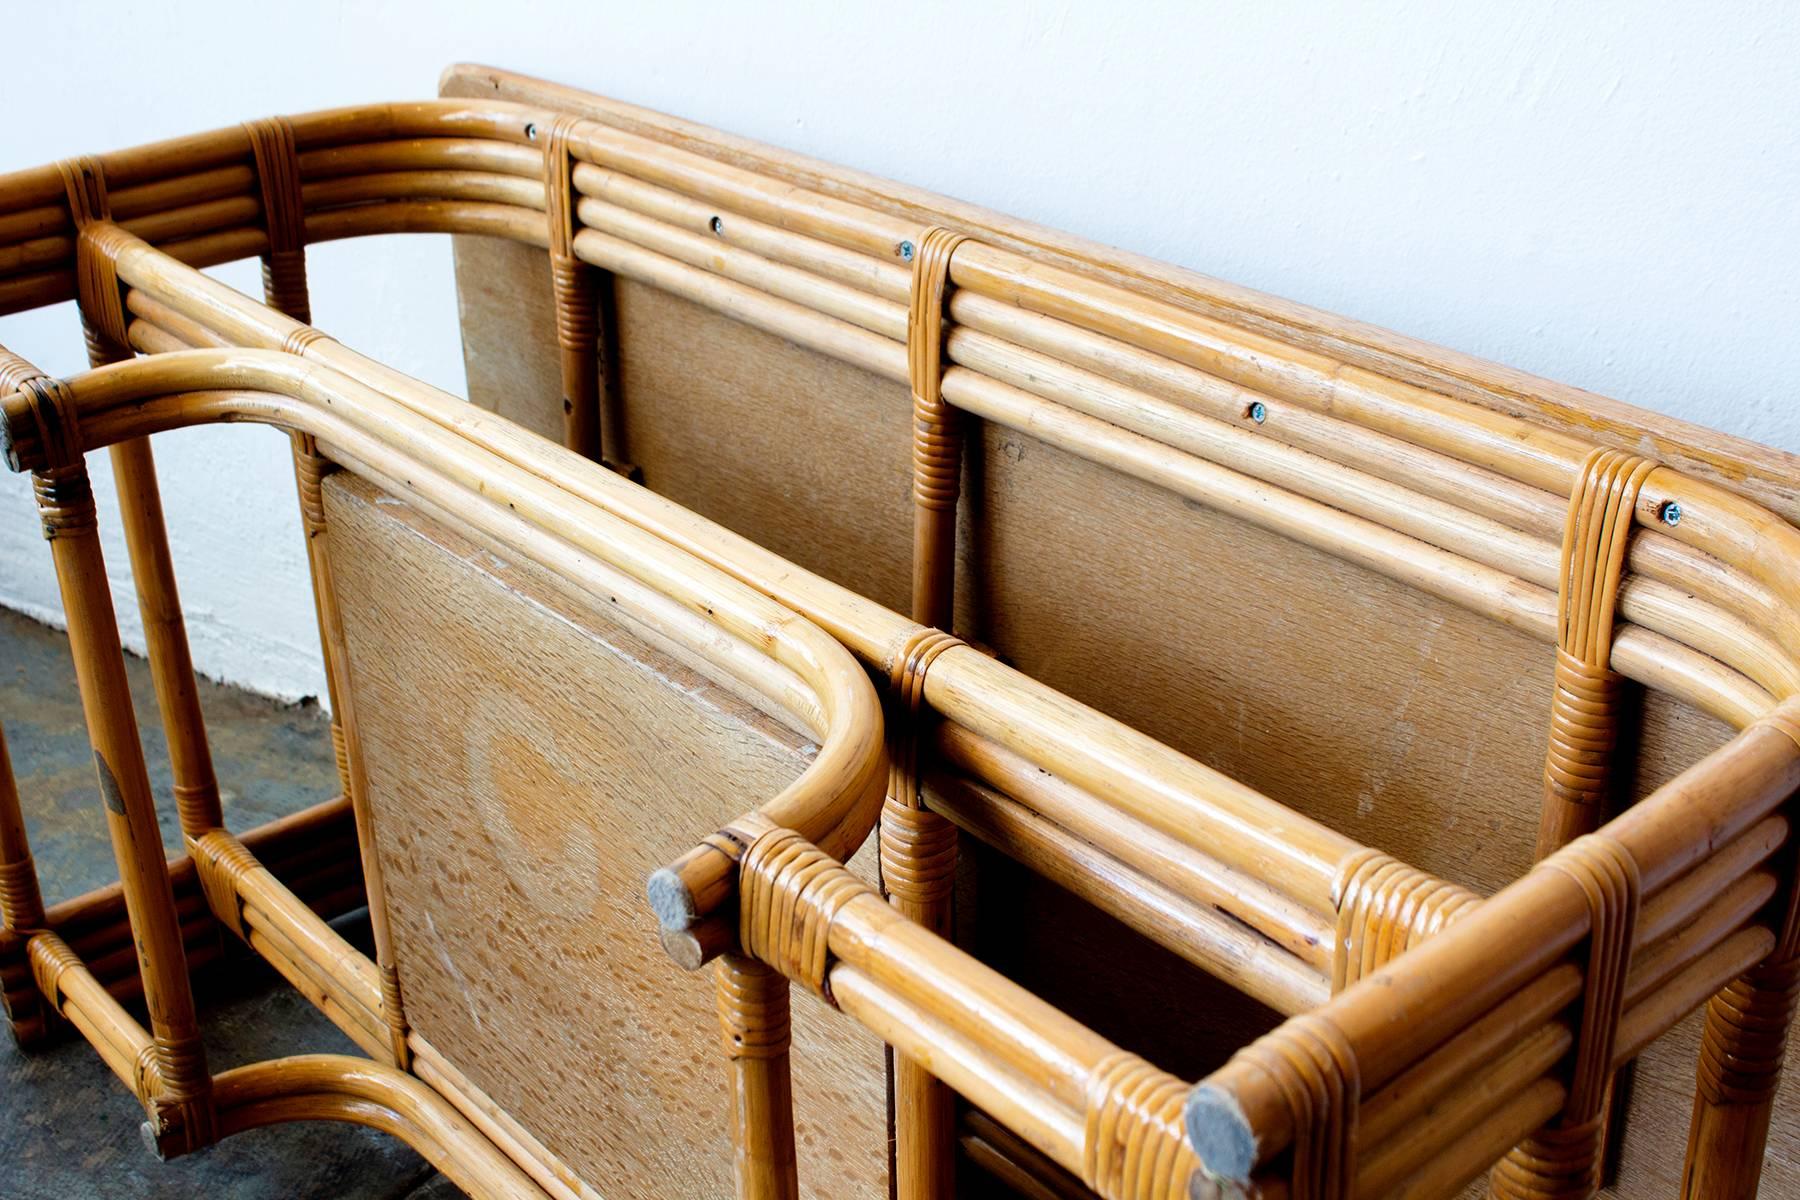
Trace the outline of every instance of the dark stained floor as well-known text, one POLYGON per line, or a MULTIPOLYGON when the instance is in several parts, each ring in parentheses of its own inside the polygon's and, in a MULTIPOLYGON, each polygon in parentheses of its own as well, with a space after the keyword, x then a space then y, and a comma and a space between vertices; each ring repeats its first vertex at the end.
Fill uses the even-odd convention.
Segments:
MULTIPOLYGON (((165 1164, 154 1159, 139 1139, 142 1110, 79 1036, 70 1035, 27 1056, 0 1032, 0 1196, 7 1200, 180 1200, 215 1196, 246 1200, 456 1200, 461 1195, 407 1147, 374 1131, 327 1123, 291 1124, 239 1134, 202 1153, 165 1164)), ((48 904, 110 882, 115 878, 66 641, 62 634, 0 609, 0 711, 48 904)), ((205 682, 200 690, 229 826, 241 831, 327 799, 337 791, 325 718, 314 704, 288 705, 205 682)), ((258 960, 245 954, 201 971, 197 981, 211 1067, 216 1070, 269 1057, 306 1052, 357 1053, 350 1042, 258 960)), ((166 755, 146 665, 134 657, 128 669, 168 846, 178 846, 166 755)), ((343 929, 354 941, 367 936, 353 915, 343 929)))

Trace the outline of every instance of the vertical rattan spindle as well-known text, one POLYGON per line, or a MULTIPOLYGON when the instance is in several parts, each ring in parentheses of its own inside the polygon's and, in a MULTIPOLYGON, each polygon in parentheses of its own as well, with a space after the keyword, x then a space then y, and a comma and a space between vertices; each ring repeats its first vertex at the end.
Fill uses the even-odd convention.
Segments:
POLYGON ((1574 839, 1596 830, 1606 818, 1617 748, 1623 678, 1610 666, 1617 596, 1640 486, 1655 464, 1646 459, 1601 448, 1589 454, 1570 499, 1563 540, 1558 599, 1558 645, 1537 857, 1541 860, 1574 839))
POLYGON ((924 232, 914 252, 907 340, 913 410, 914 531, 912 616, 920 624, 948 631, 952 628, 957 511, 962 469, 962 433, 959 413, 942 398, 943 317, 952 256, 965 237, 938 226, 924 232))
POLYGON ((792 1098, 789 1056, 790 1034, 789 980, 755 959, 727 953, 715 965, 715 989, 721 1032, 731 1071, 731 1115, 737 1195, 742 1200, 793 1200, 798 1196, 797 1169, 791 1114, 792 1098))
MULTIPOLYGON (((881 818, 879 847, 883 887, 890 904, 911 920, 945 938, 950 935, 958 831, 950 821, 923 806, 918 759, 926 673, 943 651, 965 643, 939 630, 921 629, 906 641, 892 670, 888 724, 890 765, 888 787, 881 818)), ((922 1066, 903 1055, 893 1056, 894 1193, 903 1200, 950 1196, 954 1189, 954 1094, 922 1066)))
MULTIPOLYGON (((307 327, 288 335, 282 350, 300 357, 324 335, 310 328, 311 312, 304 244, 304 207, 298 151, 291 122, 281 116, 245 123, 244 127, 254 155, 269 247, 262 257, 265 303, 307 327)), ((320 454, 313 436, 294 431, 291 444, 299 506, 308 552, 308 563, 332 720, 330 728, 341 794, 350 798, 352 791, 343 723, 341 668, 330 631, 336 627, 335 596, 325 555, 325 522, 321 489, 323 478, 336 467, 320 454)))
POLYGON ((381 986, 383 1015, 389 1029, 391 1061, 404 1069, 410 1063, 409 1028, 405 1015, 382 875, 373 828, 374 816, 370 808, 355 736, 354 705, 344 633, 337 602, 329 550, 329 530, 324 507, 323 480, 336 466, 321 454, 310 435, 296 438, 297 487, 314 589, 315 609, 321 636, 332 715, 330 730, 341 788, 351 804, 361 856, 371 928, 381 986))
MULTIPOLYGON (((33 986, 24 947, 31 934, 45 927, 46 921, 42 899, 3 729, 0 729, 0 937, 5 947, 5 957, 0 960, 0 969, 12 965, 16 979, 0 980, 0 992, 15 1042, 25 1048, 41 1041, 47 1031, 47 1008, 39 991, 33 986)), ((0 384, 0 392, 13 390, 0 384)))
POLYGON ((41 436, 51 439, 34 483, 46 538, 51 544, 76 672, 127 913, 133 935, 153 1039, 152 1051, 160 1086, 149 1102, 150 1130, 156 1149, 166 1156, 191 1151, 216 1139, 210 1076, 199 1036, 181 932, 131 699, 98 533, 92 492, 78 444, 73 409, 59 383, 40 379, 26 383, 41 436))
MULTIPOLYGON (((890 779, 879 830, 882 883, 890 902, 909 918, 944 937, 949 935, 957 845, 954 825, 924 806, 919 788, 918 741, 925 673, 933 658, 957 641, 946 633, 953 621, 957 510, 962 466, 962 432, 959 414, 941 396, 943 321, 951 260, 963 236, 935 226, 924 233, 914 249, 912 291, 908 325, 909 376, 913 400, 914 541, 913 556, 913 618, 925 627, 902 648, 893 669, 889 725, 890 779)), ((919 1064, 895 1054, 891 1078, 893 1121, 895 1195, 902 1200, 949 1196, 954 1190, 954 1095, 919 1064)))
POLYGON ((545 198, 549 237, 549 256, 559 349, 566 446, 595 461, 603 461, 599 350, 599 309, 600 271, 576 258, 572 247, 576 222, 569 137, 579 118, 565 113, 539 134, 543 141, 545 198))
POLYGON ((1800 986, 1800 957, 1788 956, 1785 961, 1767 963, 1751 971, 1714 996, 1708 1006, 1697 1070, 1697 1084, 1682 1185, 1681 1200, 1750 1200, 1757 1196, 1772 1110, 1800 986))
MULTIPOLYGON (((219 794, 196 685, 166 531, 153 455, 148 439, 136 438, 115 444, 109 451, 161 720, 170 755, 171 771, 182 831, 193 839, 222 824, 219 794)), ((95 367, 131 359, 124 300, 108 244, 112 227, 103 173, 96 160, 85 158, 62 163, 66 195, 78 234, 76 247, 78 299, 91 364, 95 367)))
MULTIPOLYGON (((1791 838, 1778 860, 1785 886, 1778 907, 1778 943, 1766 960, 1716 994, 1708 1004, 1696 1074, 1696 1089, 1683 1177, 1681 1200, 1753 1200, 1758 1191, 1772 1112, 1800 990, 1800 851, 1791 838)), ((1764 718, 1800 744, 1800 725, 1780 710, 1764 718)), ((1797 810, 1790 801, 1790 821, 1797 810)))
MULTIPOLYGON (((0 729, 0 946, 4 952, 0 957, 0 989, 15 1042, 24 1048, 40 1042, 48 1030, 48 1009, 30 974, 25 942, 31 933, 45 927, 46 917, 4 732, 0 729)), ((0 397, 22 390, 27 381, 46 378, 35 366, 0 345, 0 397)))
MULTIPOLYGON (((389 1030, 389 1061, 404 1068, 410 1063, 409 1030, 405 1017, 369 807, 356 782, 358 765, 353 763, 349 690, 344 646, 329 558, 322 484, 336 466, 321 454, 312 436, 296 432, 292 436, 292 452, 331 714, 330 734, 342 794, 350 800, 358 838, 380 983, 383 1015, 389 1030)), ((302 357, 324 335, 310 327, 311 315, 305 256, 304 202, 297 146, 290 121, 278 116, 244 124, 255 160, 269 246, 262 259, 266 303, 302 324, 284 340, 283 351, 302 357)))
POLYGON ((148 439, 139 438, 114 446, 111 451, 123 526, 145 632, 152 675, 169 752, 179 820, 184 835, 192 839, 222 825, 222 809, 167 539, 155 468, 148 439))
MULTIPOLYGON (((1616 763, 1624 679, 1611 666, 1616 606, 1639 489, 1656 464, 1641 457, 1603 448, 1588 453, 1571 494, 1564 529, 1558 595, 1558 642, 1537 855, 1541 861, 1598 829, 1606 819, 1616 763)), ((1515 1150, 1491 1173, 1493 1195, 1514 1200, 1590 1195, 1599 1188, 1613 1105, 1609 1062, 1598 1068, 1604 1077, 1572 1102, 1561 1118, 1515 1150)))

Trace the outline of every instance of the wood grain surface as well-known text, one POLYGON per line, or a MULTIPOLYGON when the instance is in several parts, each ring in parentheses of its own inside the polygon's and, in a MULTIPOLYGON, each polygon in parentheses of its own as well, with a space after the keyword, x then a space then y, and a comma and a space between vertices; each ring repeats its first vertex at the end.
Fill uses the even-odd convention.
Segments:
MULTIPOLYGON (((403 993, 411 1026, 566 1164, 606 1197, 724 1196, 731 1190, 725 1066, 708 972, 686 975, 667 960, 643 894, 643 879, 672 852, 789 782, 812 749, 801 737, 613 619, 570 602, 536 571, 504 562, 341 473, 327 481, 327 510, 378 846, 388 888, 403 993)), ((815 1196, 880 1196, 886 1177, 881 1046, 869 1035, 805 995, 794 999, 794 1071, 803 1189, 815 1196)))
MULTIPOLYGON (((995 648, 1009 663, 1348 834, 1436 874, 1491 892, 1530 867, 1537 822, 1554 648, 1338 558, 1245 525, 1013 431, 971 422, 958 579, 959 633, 995 648)), ((910 556, 908 401, 905 389, 637 283, 618 283, 618 367, 628 450, 650 487, 810 568, 898 609, 906 605, 910 556)), ((978 946, 1017 945, 994 962, 1140 1053, 1174 1042, 1178 1026, 1110 1019, 1089 990, 1096 969, 1168 979, 1148 947, 1029 874, 1020 903, 981 890, 978 946), (1054 911, 1070 924, 1063 958, 1024 935, 1016 922, 1054 911)), ((543 254, 486 239, 457 238, 471 399, 509 415, 544 395, 533 419, 551 429, 557 384, 552 330, 508 297, 535 287, 543 254)), ((1668 1194, 1680 1180, 1699 1028, 1692 1020, 1650 1048, 1639 1064, 1616 1196, 1668 1194)), ((1724 724, 1664 695, 1640 692, 1629 795, 1640 798, 1728 738, 1724 724)), ((1191 1037, 1180 1062, 1203 1073, 1260 1028, 1261 1007, 1221 987, 1206 994, 1215 1019, 1191 1037)), ((1776 1121, 1762 1194, 1800 1197, 1800 1135, 1776 1121)), ((1776 1111, 1800 1096, 1785 1082, 1776 1111)))
MULTIPOLYGON (((1426 870, 1490 892, 1529 868, 1539 808, 1553 648, 1367 570, 1242 524, 1010 430, 982 425, 970 431, 958 569, 958 633, 996 649, 1009 663, 1340 830, 1426 870)), ((891 608, 905 609, 908 588, 908 401, 903 388, 643 285, 618 282, 615 360, 628 455, 652 488, 891 608)), ((1654 457, 1735 488, 1791 518, 1800 509, 1790 456, 1051 231, 634 107, 483 67, 447 73, 444 93, 556 103, 648 137, 926 224, 943 221, 1051 262, 1514 416, 1654 457)), ((1267 1014, 1223 987, 1203 994, 1210 1020, 1200 1029, 1108 995, 1105 971, 1138 972, 1173 1010, 1189 983, 1155 968, 1153 952, 1035 876, 983 855, 977 911, 961 914, 972 946, 1096 1027, 1175 1070, 1200 1072, 1260 1029, 1267 1014)), ((456 240, 470 390, 473 400, 552 434, 556 388, 553 322, 529 309, 549 292, 543 254, 462 236, 456 240)), ((1692 1096, 1699 1021, 1694 1017, 1648 1050, 1637 1066, 1614 1196, 1675 1194, 1692 1096)), ((1626 801, 1641 797, 1728 738, 1726 726, 1665 695, 1637 693, 1628 722, 1626 801)), ((1800 1146, 1792 1123, 1775 1122, 1761 1194, 1800 1197, 1800 1146)), ((1789 1071, 1776 1112, 1798 1098, 1789 1071)))

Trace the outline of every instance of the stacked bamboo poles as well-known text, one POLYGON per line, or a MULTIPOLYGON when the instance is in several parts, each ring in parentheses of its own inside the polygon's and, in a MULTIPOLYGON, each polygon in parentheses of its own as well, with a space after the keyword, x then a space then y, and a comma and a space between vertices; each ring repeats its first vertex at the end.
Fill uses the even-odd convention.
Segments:
MULTIPOLYGON (((1320 357, 977 244, 958 256, 949 361, 972 366, 946 372, 945 397, 987 418, 1030 425, 1032 432, 1408 580, 1547 638, 1554 635, 1555 544, 1519 534, 1552 533, 1559 506, 1548 492, 1567 493, 1586 450, 1571 440, 1443 397, 1348 372, 1320 357), (1181 438, 1223 443, 1225 472, 1172 471, 1150 447, 1105 428, 1120 411, 1139 414, 1118 428, 1166 427, 1174 415, 1181 438), (1281 488, 1269 498, 1234 476, 1245 453, 1281 488), (1073 410, 1031 403, 1042 391, 1087 392, 1073 410), (1446 548, 1480 547, 1474 571, 1446 548), (1079 420, 1097 399, 1105 403, 1105 424, 1079 420), (1393 523, 1394 537, 1345 517, 1393 523), (1140 389, 1152 381, 1176 406, 1140 389)), ((900 220, 770 181, 693 153, 585 122, 569 137, 584 228, 574 238, 577 257, 653 283, 894 378, 905 378, 904 337, 906 274, 893 257, 914 230, 900 220), (710 213, 698 233, 622 208, 627 230, 599 207, 594 191, 674 217, 710 213), (605 231, 609 221, 636 241, 605 231)), ((309 239, 413 228, 493 233, 545 246, 542 190, 531 204, 450 198, 468 189, 464 163, 523 184, 541 173, 541 158, 519 144, 555 117, 514 106, 447 102, 323 114, 295 121, 304 171, 434 164, 436 192, 413 171, 396 195, 433 197, 358 204, 308 215, 309 239), (479 131, 494 139, 476 157, 462 135, 479 131), (383 141, 343 145, 374 129, 383 141)), ((1627 674, 1683 694, 1711 692, 1708 708, 1746 722, 1794 686, 1793 665, 1743 625, 1783 612, 1769 588, 1697 555, 1636 546, 1622 611, 1638 627, 1623 629, 1617 653, 1627 674), (1642 634, 1646 628, 1696 642, 1755 681, 1754 685, 1642 634), (1699 606, 1668 588, 1687 588, 1705 599, 1699 606)), ((1678 486, 1724 508, 1722 526, 1709 513, 1674 536, 1707 549, 1748 545, 1768 522, 1717 490, 1683 480, 1678 486)), ((222 132, 170 150, 172 169, 230 158, 232 137, 222 132)), ((1645 495, 1639 517, 1654 516, 1672 496, 1653 485, 1645 495)), ((363 198, 398 172, 372 171, 363 198)), ((1796 645, 1791 614, 1778 638, 1796 645)))
MULTIPOLYGON (((766 1114, 776 1106, 776 1098, 779 1092, 771 1092, 765 1088, 757 1088, 752 1085, 750 1087, 740 1088, 740 1095, 752 1097, 761 1097, 761 1102, 753 1107, 747 1103, 744 1110, 752 1110, 766 1114)), ((751 1146, 759 1146, 764 1142, 759 1135, 751 1135, 755 1130, 745 1130, 745 1140, 739 1144, 751 1144, 751 1146)), ((136 297, 133 297, 133 308, 140 312, 149 307, 136 297)), ((770 1177, 774 1182, 769 1185, 779 1187, 779 1180, 785 1180, 786 1176, 784 1171, 770 1177)), ((760 1155, 759 1162, 766 1162, 770 1159, 769 1155, 760 1155)), ((777 1137, 776 1144, 782 1144, 777 1137)), ((148 338, 148 328, 146 330, 146 338, 148 338)), ((144 344, 149 345, 148 339, 144 344)), ((283 335, 285 340, 288 335, 283 335)), ((777 1163, 780 1159, 774 1159, 777 1163)))
MULTIPOLYGON (((1293 1195, 1448 1195, 1521 1136, 1539 1126, 1587 1088, 1586 1113, 1596 1112, 1597 1079, 1629 1059, 1718 988, 1792 938, 1792 878, 1783 870, 1793 838, 1793 812, 1783 810, 1800 785, 1800 702, 1793 701, 1608 825, 1562 850, 1443 934, 1242 1053, 1194 1090, 1187 1108, 1189 1135, 1210 1169, 1230 1179, 1291 1187, 1293 1195), (1620 886, 1599 888, 1585 866, 1598 853, 1618 865, 1620 886), (1559 1065, 1573 1046, 1585 1068, 1568 1084, 1559 1065), (1297 1098, 1335 1088, 1337 1099, 1308 1109, 1297 1098), (1586 1004, 1574 1022, 1559 1013, 1584 994, 1586 1004), (1501 961, 1491 953, 1496 943, 1519 948, 1501 961)), ((1549 1195, 1509 1172, 1495 1187, 1499 1194, 1549 1195)), ((1572 1140, 1560 1138, 1542 1151, 1548 1156, 1572 1140)))
MULTIPOLYGON (((818 736, 822 749, 806 773, 769 808, 816 828, 848 852, 869 833, 885 768, 879 717, 867 680, 839 646, 725 577, 611 519, 573 503, 515 469, 487 460, 451 434, 403 416, 369 390, 280 353, 247 357, 212 353, 116 365, 66 387, 32 380, 72 402, 50 419, 35 390, 7 401, 4 428, 10 461, 41 470, 65 431, 76 430, 92 446, 203 420, 252 418, 279 423, 331 444, 331 456, 392 487, 405 486, 428 509, 458 516, 473 533, 567 573, 573 584, 589 592, 603 590, 624 611, 706 651, 731 673, 759 685, 818 736), (238 384, 260 384, 296 394, 256 396, 193 387, 211 382, 209 367, 238 373, 238 384), (722 626, 742 641, 734 652, 701 631, 722 626), (477 499, 476 487, 505 490, 509 482, 516 490, 504 503, 477 499), (78 424, 74 396, 101 400, 78 424), (552 528, 564 537, 579 529, 580 550, 547 534, 552 528)), ((372 1054, 382 1054, 384 997, 374 967, 308 914, 228 833, 215 828, 192 842, 196 868, 216 912, 372 1054)), ((748 1044, 786 1044, 785 1021, 765 1004, 740 1006, 748 1044)), ((39 981, 53 1002, 68 988, 41 969, 39 981)), ((160 1070, 140 1075, 140 1092, 164 1086, 160 1070)), ((86 978, 80 963, 65 953, 57 963, 86 978)), ((112 1043, 101 1032, 89 1034, 104 1053, 112 1043)), ((743 969, 767 980, 776 978, 747 962, 743 969)), ((275 1110, 303 1116, 304 1108, 276 1105, 275 1110)))

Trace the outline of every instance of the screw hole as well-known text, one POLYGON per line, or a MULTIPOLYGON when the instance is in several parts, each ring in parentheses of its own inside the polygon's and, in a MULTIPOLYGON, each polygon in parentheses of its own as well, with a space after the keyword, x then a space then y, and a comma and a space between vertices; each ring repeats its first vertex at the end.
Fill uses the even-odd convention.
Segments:
POLYGON ((913 243, 908 240, 902 240, 897 247, 897 253, 901 260, 906 262, 910 262, 914 259, 915 253, 915 248, 913 243))
POLYGON ((714 215, 710 220, 709 225, 712 233, 716 235, 722 236, 724 225, 721 216, 714 215))
POLYGON ((1670 501, 1662 505, 1659 514, 1662 521, 1667 525, 1673 527, 1678 525, 1682 517, 1682 511, 1678 502, 1670 501))
POLYGON ((1255 423, 1260 424, 1265 422, 1267 415, 1266 405, 1261 401, 1251 403, 1248 407, 1245 415, 1255 423))
POLYGON ((530 140, 534 141, 537 139, 538 131, 537 126, 533 123, 527 123, 524 129, 525 136, 530 140))

